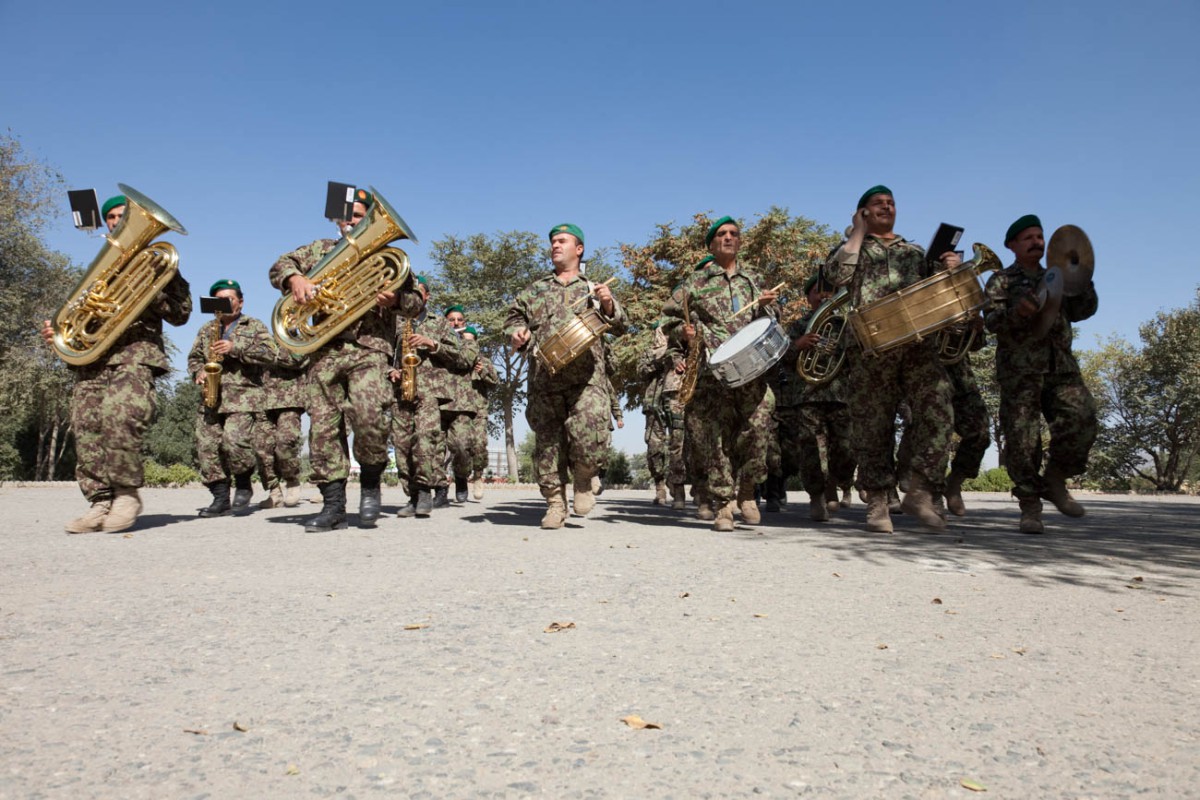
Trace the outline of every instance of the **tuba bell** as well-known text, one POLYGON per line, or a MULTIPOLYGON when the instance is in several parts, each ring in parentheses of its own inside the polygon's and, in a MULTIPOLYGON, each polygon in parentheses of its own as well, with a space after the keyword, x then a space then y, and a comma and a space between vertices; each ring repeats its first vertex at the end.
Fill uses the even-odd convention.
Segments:
POLYGON ((117 184, 127 200, 126 211, 117 227, 105 236, 105 243, 66 302, 57 313, 54 323, 53 347, 64 362, 76 366, 91 364, 101 357, 150 304, 174 277, 178 268, 178 255, 174 246, 166 242, 150 242, 168 229, 186 235, 187 231, 173 216, 144 195, 124 184, 117 184))
POLYGON ((306 276, 318 286, 316 296, 304 305, 297 304, 289 293, 276 303, 272 316, 272 328, 275 338, 282 347, 298 355, 308 354, 318 349, 355 322, 372 308, 379 293, 396 289, 406 281, 410 273, 409 259, 403 250, 386 245, 400 239, 417 240, 411 229, 374 187, 369 187, 374 199, 366 215, 306 276))
POLYGON ((816 333, 821 337, 819 343, 810 350, 801 352, 796 364, 796 373, 808 383, 814 385, 822 385, 832 380, 843 367, 846 356, 846 349, 842 339, 847 323, 846 312, 850 297, 849 289, 843 286, 831 297, 819 306, 806 327, 805 334, 816 333))
MULTIPOLYGON (((959 363, 968 353, 976 337, 976 327, 971 325, 969 319, 937 331, 936 347, 941 365, 950 366, 959 363)), ((998 256, 988 247, 981 243, 972 244, 973 258, 959 266, 957 270, 972 269, 978 274, 1002 269, 1003 265, 998 256)))

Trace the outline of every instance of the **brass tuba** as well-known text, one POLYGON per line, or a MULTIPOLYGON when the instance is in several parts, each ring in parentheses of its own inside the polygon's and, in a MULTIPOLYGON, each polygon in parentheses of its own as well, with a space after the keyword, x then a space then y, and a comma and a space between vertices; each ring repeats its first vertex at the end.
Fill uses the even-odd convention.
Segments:
POLYGON ((55 317, 53 345, 63 362, 76 366, 88 365, 99 359, 133 322, 137 320, 158 294, 176 275, 179 257, 174 246, 166 242, 150 242, 168 229, 186 235, 187 231, 174 217, 148 198, 127 185, 117 184, 127 201, 125 213, 116 228, 105 236, 106 241, 77 286, 55 317))
MULTIPOLYGON (((977 329, 971 324, 971 320, 966 320, 938 331, 935 344, 940 362, 946 366, 957 364, 967 355, 974 341, 977 329)), ((978 274, 1002 269, 1003 265, 998 256, 988 247, 981 243, 973 243, 973 258, 959 266, 957 270, 972 269, 978 274)))
POLYGON ((841 287, 834 295, 819 306, 805 328, 805 335, 816 332, 821 339, 812 349, 801 352, 796 364, 796 373, 809 384, 822 385, 832 380, 843 367, 846 356, 846 348, 842 341, 847 321, 846 312, 850 297, 849 288, 841 287))
POLYGON ((308 354, 318 349, 373 308, 378 293, 396 290, 410 275, 409 259, 402 249, 387 246, 390 242, 401 239, 417 240, 409 227, 374 187, 369 187, 374 199, 363 220, 340 241, 306 276, 318 286, 316 296, 304 305, 297 304, 289 292, 278 301, 272 314, 272 327, 275 338, 282 347, 298 355, 308 354))

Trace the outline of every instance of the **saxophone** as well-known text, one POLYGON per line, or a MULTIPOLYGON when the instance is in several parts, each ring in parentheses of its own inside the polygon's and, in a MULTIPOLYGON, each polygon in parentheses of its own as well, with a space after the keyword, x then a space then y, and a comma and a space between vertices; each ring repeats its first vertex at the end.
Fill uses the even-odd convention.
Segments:
MULTIPOLYGON (((701 343, 698 330, 696 335, 689 343, 685 366, 685 371, 681 379, 680 387, 677 398, 681 408, 689 404, 694 395, 699 375, 701 355, 701 343)), ((684 325, 690 324, 690 320, 688 300, 686 293, 683 300, 683 311, 684 325)))
POLYGON ((420 357, 408 343, 409 338, 414 332, 411 318, 405 317, 402 328, 400 347, 401 395, 403 401, 410 402, 415 400, 417 368, 420 363, 420 357))
POLYGON ((211 409, 216 409, 219 403, 222 371, 221 363, 223 356, 219 354, 214 354, 212 348, 221 338, 221 322, 218 314, 214 322, 215 326, 213 341, 209 351, 210 355, 210 360, 204 364, 203 370, 204 374, 204 381, 202 391, 204 407, 211 409))

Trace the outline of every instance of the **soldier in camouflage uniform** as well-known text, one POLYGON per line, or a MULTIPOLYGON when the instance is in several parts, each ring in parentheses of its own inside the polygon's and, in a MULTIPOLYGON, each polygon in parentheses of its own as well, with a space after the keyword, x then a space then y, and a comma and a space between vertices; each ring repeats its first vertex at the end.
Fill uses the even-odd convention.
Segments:
POLYGON ((263 401, 263 369, 276 361, 276 346, 266 326, 259 320, 242 314, 243 298, 239 283, 223 278, 210 287, 209 295, 230 300, 232 312, 219 314, 200 328, 188 356, 188 371, 197 385, 204 386, 206 381, 205 363, 212 361, 220 364, 220 387, 215 408, 200 404, 196 422, 197 452, 201 477, 213 496, 211 504, 199 513, 203 518, 248 511, 253 492, 251 482, 256 460, 255 420, 263 401), (237 484, 232 506, 230 502, 230 478, 237 484))
MULTIPOLYGON (((476 360, 471 375, 472 396, 475 404, 475 413, 470 442, 470 454, 472 470, 471 480, 473 495, 476 500, 481 500, 483 496, 484 475, 489 466, 487 425, 489 410, 488 394, 500 382, 494 365, 482 352, 476 360)), ((468 325, 463 334, 464 338, 474 341, 478 340, 478 331, 472 326, 468 325)))
MULTIPOLYGON (((946 523, 935 507, 933 496, 942 493, 953 426, 950 382, 939 361, 933 337, 893 349, 878 357, 865 357, 861 349, 852 345, 848 353, 851 405, 854 409, 852 439, 858 465, 859 485, 868 497, 867 531, 892 532, 892 525, 887 504, 887 491, 897 480, 889 457, 894 447, 893 417, 901 400, 906 398, 914 410, 912 479, 901 508, 935 531, 944 529, 946 523)), ((825 265, 825 274, 836 286, 849 286, 851 306, 857 308, 882 298, 923 279, 935 269, 953 268, 961 262, 956 252, 943 255, 940 264, 929 262, 923 248, 894 234, 895 206, 891 190, 882 185, 871 188, 860 197, 849 239, 836 249, 825 265)))
MULTIPOLYGON (((378 294, 375 307, 312 354, 307 383, 307 409, 310 416, 310 456, 313 480, 321 491, 323 503, 321 512, 305 524, 305 531, 316 532, 345 528, 346 483, 350 466, 345 427, 346 418, 353 433, 354 455, 361 468, 360 525, 373 527, 381 512, 380 480, 388 460, 388 411, 392 404, 392 391, 386 377, 393 352, 397 313, 408 316, 418 314, 422 302, 420 293, 414 288, 415 279, 411 274, 398 291, 378 294)), ((271 284, 301 304, 312 302, 317 297, 317 287, 306 275, 339 243, 334 239, 321 239, 281 256, 269 270, 271 284)), ((338 225, 343 234, 350 233, 358 222, 365 218, 375 198, 361 188, 356 192, 351 219, 338 225)))
MULTIPOLYGON (((606 374, 603 337, 596 337, 589 348, 553 375, 538 358, 530 354, 526 418, 535 436, 534 455, 535 476, 548 507, 540 525, 547 529, 562 528, 567 516, 566 487, 569 472, 574 481, 573 512, 584 517, 595 505, 592 482, 611 440, 607 422, 612 410, 606 374)), ((572 320, 585 302, 598 312, 613 334, 624 333, 625 313, 607 286, 590 282, 581 274, 580 265, 584 249, 584 234, 579 227, 568 223, 552 227, 549 236, 554 274, 536 280, 518 295, 505 320, 505 332, 515 350, 542 345, 553 333, 572 320)))
POLYGON ((1091 281, 1078 295, 1062 297, 1060 310, 1043 333, 1037 326, 1039 308, 1035 297, 1047 273, 1040 263, 1045 250, 1041 221, 1032 214, 1015 220, 1006 233, 1006 245, 1015 255, 1015 263, 991 276, 984 290, 991 305, 984 318, 988 329, 997 335, 996 368, 1001 392, 1000 421, 1005 437, 1006 465, 1021 507, 1020 531, 1027 533, 1043 533, 1041 498, 1049 499, 1061 513, 1075 517, 1084 515, 1084 508, 1070 496, 1065 480, 1084 471, 1098 428, 1096 405, 1082 378, 1072 350, 1072 323, 1090 318, 1098 309, 1098 297, 1091 281), (1043 416, 1050 429, 1047 465, 1042 473, 1041 429, 1043 416))
MULTIPOLYGON (((990 421, 985 403, 973 369, 969 352, 958 363, 944 365, 951 382, 954 430, 960 440, 955 450, 945 488, 945 500, 948 510, 957 516, 965 516, 966 511, 961 492, 964 480, 977 477, 985 454, 990 444, 990 421)), ((967 323, 978 330, 969 351, 976 351, 986 346, 986 335, 983 331, 982 316, 967 323)))
MULTIPOLYGON (((700 519, 714 519, 714 531, 733 531, 735 505, 747 523, 756 525, 761 519, 755 498, 755 486, 767 477, 766 459, 775 399, 764 376, 736 388, 727 387, 706 371, 700 378, 687 413, 692 452, 706 483, 706 496, 700 496, 700 519)), ((708 356, 754 318, 776 315, 775 292, 761 292, 756 274, 736 258, 741 243, 740 226, 728 215, 711 224, 705 239, 711 255, 702 260, 674 291, 663 312, 681 321, 672 330, 681 343, 699 335, 708 356), (683 320, 683 302, 687 298, 691 320, 683 320), (752 313, 737 313, 750 304, 758 306, 752 313)))
MULTIPOLYGON (((192 306, 188 282, 177 272, 150 304, 97 360, 85 366, 67 366, 77 379, 71 397, 71 423, 75 438, 77 483, 90 506, 87 512, 65 524, 66 533, 75 534, 98 531, 117 532, 132 527, 143 507, 138 491, 144 482, 142 440, 156 412, 155 380, 171 371, 164 347, 163 320, 174 326, 186 325, 192 306)), ((127 201, 123 194, 107 199, 101 211, 110 234, 125 214, 127 201)), ((51 320, 43 320, 41 335, 48 344, 53 342, 55 331, 51 320)))
MULTIPOLYGON (((441 424, 455 485, 455 502, 462 503, 468 499, 468 486, 472 468, 470 447, 475 427, 475 417, 477 404, 471 384, 474 365, 473 361, 461 367, 445 366, 450 396, 440 404, 441 424)), ((456 334, 463 338, 466 327, 462 306, 456 304, 446 308, 444 313, 446 321, 456 334)), ((470 343, 479 351, 472 335, 470 343)))
POLYGON ((638 371, 641 378, 646 382, 643 397, 643 412, 646 418, 645 439, 647 446, 647 466, 656 485, 655 505, 665 505, 669 488, 674 509, 685 508, 683 448, 683 413, 678 401, 678 393, 685 364, 684 354, 667 337, 659 323, 655 323, 652 346, 639 355, 638 371))
POLYGON ((263 486, 269 493, 268 498, 260 503, 262 508, 295 507, 299 502, 300 459, 302 444, 302 421, 306 389, 304 382, 308 359, 279 347, 276 362, 264 369, 263 403, 255 425, 256 449, 263 486))
MULTIPOLYGON (((847 402, 846 371, 844 367, 824 384, 810 384, 794 372, 800 354, 822 345, 819 333, 806 333, 807 326, 818 308, 832 296, 832 287, 817 274, 812 276, 804 286, 809 309, 789 326, 788 336, 792 343, 779 365, 786 378, 777 401, 777 418, 780 424, 780 452, 791 456, 783 461, 787 465, 795 464, 810 499, 810 519, 827 522, 830 512, 838 508, 838 487, 850 485, 854 477, 855 464, 850 445, 851 418, 847 402), (822 465, 820 440, 825 444, 827 468, 822 465)), ((790 469, 784 472, 785 477, 793 473, 790 469)))
MULTIPOLYGON (((476 343, 461 336, 446 319, 423 313, 411 321, 412 331, 398 349, 397 363, 388 374, 394 388, 391 431, 399 477, 409 497, 409 503, 398 514, 402 517, 428 517, 433 508, 446 506, 447 481, 445 468, 446 434, 442 424, 444 408, 459 403, 456 398, 462 391, 458 375, 466 375, 479 355, 476 343), (412 400, 403 399, 402 353, 406 349, 421 358, 416 370, 412 400)), ((422 278, 417 280, 421 292, 427 298, 429 293, 422 278)), ((402 338, 405 321, 398 322, 398 336, 402 338)))

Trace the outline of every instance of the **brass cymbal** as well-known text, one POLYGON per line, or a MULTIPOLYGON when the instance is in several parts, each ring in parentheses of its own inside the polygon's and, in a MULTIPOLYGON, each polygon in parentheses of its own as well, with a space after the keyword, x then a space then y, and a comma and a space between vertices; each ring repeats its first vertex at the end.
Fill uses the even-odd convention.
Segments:
POLYGON ((1039 311, 1033 316, 1033 329, 1037 336, 1045 335, 1058 317, 1060 312, 1065 282, 1062 271, 1057 267, 1050 267, 1044 275, 1036 293, 1036 297, 1039 303, 1039 311))
POLYGON ((1069 297, 1078 295, 1084 291, 1092 280, 1094 269, 1094 252, 1089 238, 1081 228, 1073 225, 1065 225, 1058 228, 1051 237, 1046 249, 1046 263, 1048 268, 1056 267, 1062 272, 1063 294, 1069 297))

